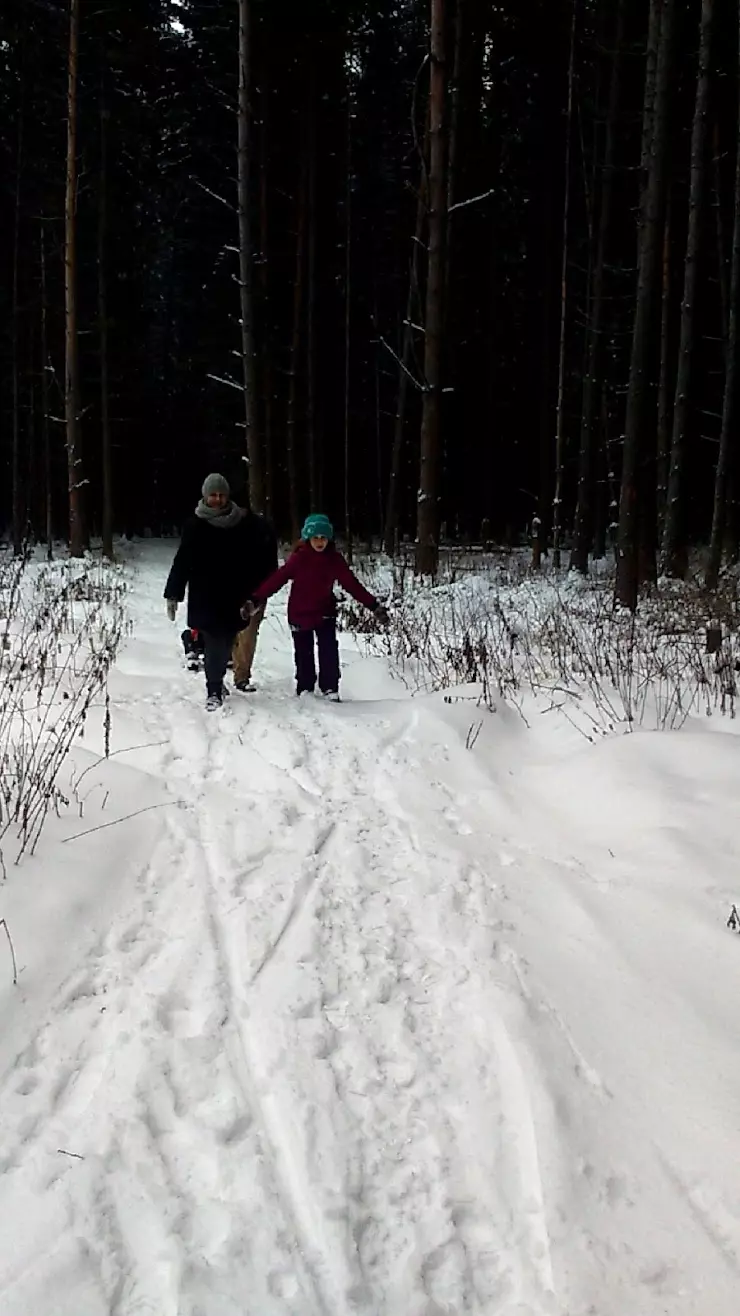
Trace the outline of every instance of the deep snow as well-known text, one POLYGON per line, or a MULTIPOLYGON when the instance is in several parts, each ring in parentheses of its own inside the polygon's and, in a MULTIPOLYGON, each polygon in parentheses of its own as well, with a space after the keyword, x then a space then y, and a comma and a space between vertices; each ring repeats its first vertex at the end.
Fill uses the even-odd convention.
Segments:
MULTIPOLYGON (((135 626, 111 678, 115 754, 84 776, 84 806, 50 822, 37 856, 11 873, 0 897, 22 971, 15 989, 0 946, 0 1316, 659 1316, 736 1316, 740 1283, 740 1061, 738 1006, 740 939, 724 926, 740 887, 737 870, 740 742, 727 722, 690 720, 681 733, 639 733, 587 744, 564 718, 487 713, 473 750, 464 747, 475 706, 408 694, 386 667, 345 636, 343 705, 293 700, 283 595, 273 602, 260 638, 256 695, 231 697, 226 715, 204 713, 202 679, 182 670, 178 626, 167 623, 161 593, 173 545, 151 544, 136 551, 131 589, 135 626)), ((93 727, 67 771, 96 764, 93 727)))

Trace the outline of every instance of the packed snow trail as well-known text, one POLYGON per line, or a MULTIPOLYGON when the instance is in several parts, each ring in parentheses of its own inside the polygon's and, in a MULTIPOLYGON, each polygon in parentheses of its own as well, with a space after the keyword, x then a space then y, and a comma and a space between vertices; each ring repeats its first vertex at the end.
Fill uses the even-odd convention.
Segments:
POLYGON ((115 748, 140 746, 87 774, 102 789, 8 885, 8 921, 26 935, 20 988, 0 996, 10 1027, 0 1049, 0 1316, 625 1316, 735 1316, 740 1275, 740 1078, 734 1002, 740 947, 714 915, 732 890, 721 882, 738 853, 730 818, 718 807, 740 784, 735 736, 688 737, 690 759, 705 752, 717 777, 703 811, 681 777, 674 737, 639 737, 574 752, 555 767, 539 742, 503 712, 491 720, 476 755, 465 751, 466 710, 407 698, 379 661, 364 660, 348 640, 344 705, 292 699, 290 645, 278 599, 261 633, 255 696, 231 696, 227 715, 204 713, 202 678, 182 671, 176 628, 164 620, 161 590, 171 546, 151 545, 140 556, 134 582, 136 629, 112 679, 115 748), (38 902, 24 915, 24 882, 43 892, 56 875, 74 892, 61 950, 38 902), (711 883, 686 870, 687 848, 710 820, 724 860, 713 854, 711 883), (613 809, 630 808, 620 827, 604 814, 598 783, 613 809), (150 806, 152 811, 101 832, 87 829, 150 806), (630 797, 638 762, 651 806, 630 797), (53 867, 61 850, 78 872, 53 867), (587 816, 572 803, 589 790, 587 816), (32 958, 32 935, 50 950, 32 958))

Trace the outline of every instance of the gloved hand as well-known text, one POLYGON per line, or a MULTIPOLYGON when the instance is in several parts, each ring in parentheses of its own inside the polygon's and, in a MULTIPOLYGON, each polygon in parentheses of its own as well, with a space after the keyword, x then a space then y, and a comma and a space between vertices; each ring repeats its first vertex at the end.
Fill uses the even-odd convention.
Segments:
POLYGON ((243 620, 249 622, 254 614, 257 610, 257 606, 252 599, 248 599, 241 608, 240 613, 243 620))
POLYGON ((171 622, 175 622, 178 608, 178 601, 173 599, 166 599, 166 609, 168 618, 171 622))
POLYGON ((380 625, 387 626, 391 620, 388 612, 384 605, 378 604, 373 614, 380 625))

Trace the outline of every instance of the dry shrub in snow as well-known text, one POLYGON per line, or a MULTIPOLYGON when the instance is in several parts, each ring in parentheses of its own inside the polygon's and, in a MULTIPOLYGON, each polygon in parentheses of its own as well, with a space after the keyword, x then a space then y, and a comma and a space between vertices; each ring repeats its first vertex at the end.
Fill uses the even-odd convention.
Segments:
MULTIPOLYGON (((88 712, 97 700, 102 704, 107 744, 109 729, 107 678, 125 630, 125 580, 120 568, 90 559, 62 561, 37 566, 26 557, 15 558, 0 556, 0 846, 11 833, 17 841, 16 859, 34 849, 50 808, 58 811, 68 803, 58 783, 59 770, 75 739, 83 735, 88 712)), ((0 866, 4 868, 1 847, 0 866)))
POLYGON ((740 657, 740 604, 737 581, 727 578, 720 593, 709 596, 696 585, 667 584, 644 600, 635 615, 613 608, 612 582, 606 576, 590 582, 571 575, 529 576, 515 557, 509 565, 488 561, 484 569, 430 587, 417 584, 409 574, 369 560, 359 568, 366 582, 380 595, 392 593, 390 629, 380 633, 373 619, 350 605, 343 609, 344 624, 366 633, 370 648, 386 653, 400 677, 414 691, 441 691, 464 685, 478 686, 480 703, 492 709, 496 699, 507 700, 523 710, 523 695, 535 696, 541 712, 557 706, 588 736, 608 734, 619 726, 677 729, 691 713, 734 715, 740 657))

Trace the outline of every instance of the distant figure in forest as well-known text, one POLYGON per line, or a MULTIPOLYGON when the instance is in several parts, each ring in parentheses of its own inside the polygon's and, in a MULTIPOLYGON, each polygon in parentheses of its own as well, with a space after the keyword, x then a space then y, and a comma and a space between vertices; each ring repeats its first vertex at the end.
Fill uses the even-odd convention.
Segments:
POLYGON ((277 540, 272 528, 264 518, 240 507, 232 501, 229 484, 221 474, 208 475, 202 486, 202 497, 184 530, 164 591, 168 616, 174 623, 179 605, 187 594, 187 626, 202 638, 207 696, 206 708, 210 711, 221 706, 226 693, 224 679, 229 659, 233 655, 235 688, 244 692, 253 691, 252 669, 259 627, 264 613, 264 606, 253 611, 246 627, 240 611, 244 598, 277 567, 277 540))
POLYGON ((335 546, 333 525, 325 515, 313 514, 306 519, 299 544, 282 567, 251 592, 243 610, 243 617, 255 616, 268 598, 279 591, 288 581, 292 582, 288 603, 288 620, 293 638, 295 655, 296 695, 314 692, 317 681, 315 649, 318 648, 318 686, 324 697, 339 701, 340 666, 336 626, 336 600, 332 589, 337 583, 359 603, 372 611, 381 622, 387 621, 387 613, 377 599, 361 584, 335 546))

